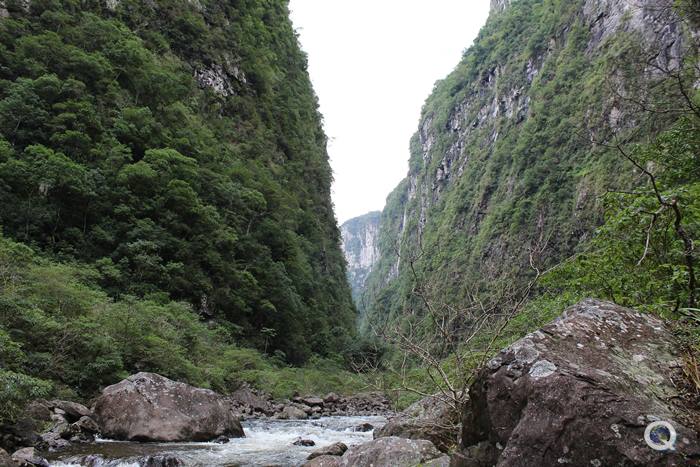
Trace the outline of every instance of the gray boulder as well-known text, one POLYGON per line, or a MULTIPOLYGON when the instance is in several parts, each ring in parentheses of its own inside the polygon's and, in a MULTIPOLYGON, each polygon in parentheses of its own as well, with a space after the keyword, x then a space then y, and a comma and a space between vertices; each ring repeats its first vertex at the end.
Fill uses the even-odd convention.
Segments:
POLYGON ((139 373, 105 389, 95 403, 95 413, 101 434, 105 437, 119 440, 172 442, 179 441, 208 441, 222 436, 235 437, 244 437, 244 432, 238 419, 233 413, 230 404, 221 396, 210 390, 198 388, 151 373, 139 373))
POLYGON ((339 467, 410 467, 419 466, 447 467, 449 463, 449 457, 440 452, 429 440, 413 440, 395 437, 383 437, 348 449, 340 459, 339 467))
POLYGON ((564 311, 561 317, 503 350, 480 372, 470 390, 471 409, 464 412, 461 452, 453 456, 454 467, 546 465, 651 466, 690 465, 700 458, 697 428, 700 410, 690 402, 684 389, 683 366, 679 353, 681 347, 665 323, 656 317, 599 300, 586 300, 564 311), (668 421, 677 433, 676 450, 664 452, 652 450, 644 441, 644 430, 651 421, 668 421))
POLYGON ((411 439, 423 439, 431 441, 441 451, 446 452, 457 444, 459 439, 459 423, 460 415, 454 407, 446 402, 440 396, 436 395, 417 401, 402 412, 391 418, 383 427, 377 428, 374 432, 374 439, 390 436, 396 436, 411 439))

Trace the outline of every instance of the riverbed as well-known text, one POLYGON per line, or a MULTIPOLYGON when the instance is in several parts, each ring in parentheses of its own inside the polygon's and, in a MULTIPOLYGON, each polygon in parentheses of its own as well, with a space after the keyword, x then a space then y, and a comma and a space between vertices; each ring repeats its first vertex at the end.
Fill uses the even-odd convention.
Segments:
POLYGON ((386 422, 385 418, 380 416, 358 416, 346 417, 334 416, 311 420, 251 420, 243 422, 246 438, 233 438, 227 444, 204 443, 138 443, 101 440, 93 444, 77 446, 66 451, 48 456, 51 467, 142 467, 148 457, 162 458, 177 457, 187 467, 223 466, 230 467, 260 467, 267 466, 294 467, 302 465, 313 450, 341 441, 350 447, 373 439, 373 432, 355 431, 355 427, 366 422, 378 428, 386 422), (299 439, 313 440, 316 444, 312 447, 298 446, 292 444, 299 439))

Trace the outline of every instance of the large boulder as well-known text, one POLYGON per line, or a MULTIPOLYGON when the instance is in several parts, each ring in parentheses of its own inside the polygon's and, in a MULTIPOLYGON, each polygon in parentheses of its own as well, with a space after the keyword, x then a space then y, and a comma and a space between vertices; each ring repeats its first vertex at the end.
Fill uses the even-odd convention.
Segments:
POLYGON ((402 412, 391 418, 383 427, 377 428, 374 432, 374 439, 390 436, 395 436, 412 439, 423 439, 431 441, 441 451, 446 452, 457 444, 459 439, 459 428, 460 416, 457 410, 440 395, 426 397, 416 402, 402 412))
POLYGON ((416 466, 427 467, 447 467, 450 461, 449 457, 440 452, 429 440, 412 440, 395 437, 384 437, 349 448, 340 459, 339 467, 412 467, 416 466))
POLYGON ((119 440, 175 442, 176 441, 208 441, 221 436, 244 437, 243 430, 229 403, 221 396, 210 390, 198 388, 151 373, 138 373, 114 385, 107 387, 95 403, 95 414, 102 436, 119 440))
POLYGON ((521 466, 525 465, 628 466, 654 466, 689 465, 700 458, 697 428, 699 406, 687 402, 678 342, 660 319, 609 303, 595 300, 586 300, 566 310, 560 318, 511 345, 490 361, 477 377, 470 390, 471 409, 466 411, 462 430, 462 451, 453 457, 453 466, 521 466), (677 433, 676 450, 663 452, 651 449, 644 440, 645 429, 650 422, 659 420, 669 422, 677 433))

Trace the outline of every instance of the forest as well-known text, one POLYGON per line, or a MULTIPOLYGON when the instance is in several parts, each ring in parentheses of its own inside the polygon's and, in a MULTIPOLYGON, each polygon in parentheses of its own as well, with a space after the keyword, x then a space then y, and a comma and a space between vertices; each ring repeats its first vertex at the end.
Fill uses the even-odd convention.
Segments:
POLYGON ((107 2, 70 0, 4 1, 6 16, 0 22, 0 205, 2 290, 0 294, 0 372, 3 391, 18 401, 56 391, 86 397, 105 385, 136 371, 149 370, 227 392, 248 378, 232 368, 253 372, 274 368, 283 374, 288 364, 303 365, 320 359, 336 369, 353 343, 355 317, 330 198, 331 177, 317 100, 284 2, 260 0, 189 2, 184 0, 107 2))

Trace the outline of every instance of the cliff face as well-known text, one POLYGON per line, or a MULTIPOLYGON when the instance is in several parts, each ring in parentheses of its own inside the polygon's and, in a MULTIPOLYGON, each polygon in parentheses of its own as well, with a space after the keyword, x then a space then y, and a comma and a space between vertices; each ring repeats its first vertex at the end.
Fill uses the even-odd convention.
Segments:
POLYGON ((347 264, 347 275, 356 305, 361 307, 361 294, 364 289, 366 280, 374 265, 379 257, 378 238, 379 230, 380 212, 376 211, 346 221, 341 227, 342 247, 347 264))
MULTIPOLYGON (((367 293, 374 297, 373 313, 390 314, 399 308, 413 286, 405 271, 406 258, 420 259, 419 270, 425 280, 439 285, 447 296, 459 297, 466 285, 487 281, 507 271, 528 271, 528 253, 533 245, 545 246, 541 264, 550 264, 571 254, 601 222, 602 208, 599 197, 609 188, 627 184, 634 173, 600 142, 623 135, 634 140, 637 121, 627 105, 632 94, 644 95, 647 83, 664 78, 658 70, 676 67, 689 45, 684 27, 677 19, 670 0, 492 0, 489 20, 454 72, 438 83, 424 106, 418 130, 411 142, 411 156, 408 176, 389 197, 381 218, 379 258, 367 281, 367 293)), ((660 118, 656 128, 645 129, 652 133, 666 123, 660 118)))

